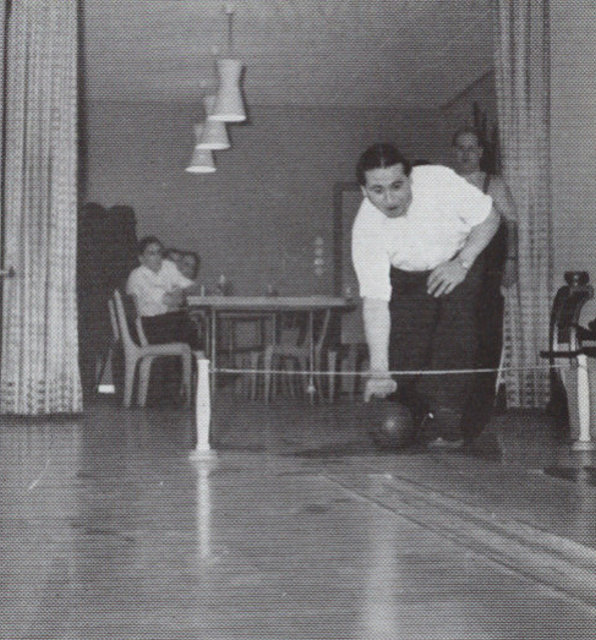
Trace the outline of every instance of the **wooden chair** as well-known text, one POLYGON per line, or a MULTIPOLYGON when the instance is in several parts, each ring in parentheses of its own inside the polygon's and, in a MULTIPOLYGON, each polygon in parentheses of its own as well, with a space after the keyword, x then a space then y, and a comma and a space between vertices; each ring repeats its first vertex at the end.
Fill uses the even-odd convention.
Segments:
POLYGON ((166 356, 178 356, 182 359, 183 375, 183 383, 187 406, 190 402, 192 383, 192 353, 189 345, 181 342, 176 342, 164 344, 148 344, 139 317, 136 317, 136 324, 140 345, 135 342, 130 334, 128 322, 121 293, 115 289, 112 299, 108 302, 114 331, 118 333, 117 338, 122 343, 124 354, 124 363, 125 367, 123 405, 129 408, 132 402, 133 388, 137 367, 139 372, 138 381, 138 403, 141 407, 146 405, 151 366, 155 358, 166 356))
MULTIPOLYGON (((292 371, 308 371, 311 363, 311 347, 307 335, 298 325, 290 328, 281 328, 277 343, 265 346, 263 358, 264 378, 264 398, 267 403, 275 391, 275 378, 270 372, 274 366, 287 371, 283 376, 282 382, 286 382, 286 387, 292 395, 294 389, 290 375, 292 371)), ((332 350, 325 351, 325 343, 331 314, 331 310, 324 310, 323 319, 317 331, 312 350, 314 356, 312 364, 315 371, 319 371, 323 365, 324 355, 328 357, 328 370, 335 371, 336 352, 332 350)), ((328 399, 333 398, 333 376, 328 377, 328 399)), ((307 375, 300 374, 302 388, 306 391, 309 380, 307 375)), ((322 387, 319 383, 319 392, 322 387)))
POLYGON ((569 424, 571 438, 575 441, 576 448, 591 448, 591 433, 590 398, 590 375, 588 358, 596 358, 596 348, 584 345, 582 340, 579 320, 583 305, 594 296, 593 287, 588 284, 588 274, 584 272, 569 272, 564 275, 568 284, 560 288, 555 297, 551 311, 549 329, 549 349, 540 353, 541 357, 548 359, 551 365, 550 376, 551 395, 547 411, 561 422, 569 424), (561 368, 561 363, 568 365, 561 368))

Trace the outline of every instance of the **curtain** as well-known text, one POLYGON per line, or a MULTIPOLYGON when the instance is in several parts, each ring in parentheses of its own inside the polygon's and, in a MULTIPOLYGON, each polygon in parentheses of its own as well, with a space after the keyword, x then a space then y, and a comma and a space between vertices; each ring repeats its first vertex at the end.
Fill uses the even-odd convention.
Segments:
POLYGON ((504 359, 508 406, 517 407, 544 407, 548 398, 548 373, 538 353, 547 346, 550 303, 552 296, 552 244, 550 197, 549 116, 549 21, 547 0, 498 0, 495 4, 495 70, 503 175, 511 190, 517 206, 519 230, 519 284, 508 291, 506 299, 504 359))
POLYGON ((2 360, 0 370, 0 412, 28 415, 78 412, 83 408, 78 361, 76 291, 76 267, 77 71, 77 0, 19 0, 9 4, 5 51, 6 58, 3 185, 2 202, 4 221, 4 264, 14 266, 16 275, 3 283, 2 334, 2 360))

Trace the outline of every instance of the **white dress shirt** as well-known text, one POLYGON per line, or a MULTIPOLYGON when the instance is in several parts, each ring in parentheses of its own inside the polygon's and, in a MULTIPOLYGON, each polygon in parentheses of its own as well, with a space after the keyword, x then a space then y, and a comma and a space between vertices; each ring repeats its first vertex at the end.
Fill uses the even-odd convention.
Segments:
POLYGON ((355 219, 352 232, 352 260, 359 282, 361 296, 389 301, 391 297, 390 266, 407 271, 427 271, 453 258, 464 245, 471 230, 487 218, 492 208, 492 199, 449 168, 437 165, 423 165, 413 168, 411 173, 412 191, 412 201, 405 216, 390 219, 365 197, 355 219))
POLYGON ((164 294, 171 291, 176 287, 183 289, 192 285, 193 281, 182 275, 175 264, 169 260, 163 260, 160 270, 156 273, 144 265, 135 268, 129 275, 126 289, 128 294, 136 295, 139 316, 153 316, 167 313, 170 310, 164 302, 164 294))

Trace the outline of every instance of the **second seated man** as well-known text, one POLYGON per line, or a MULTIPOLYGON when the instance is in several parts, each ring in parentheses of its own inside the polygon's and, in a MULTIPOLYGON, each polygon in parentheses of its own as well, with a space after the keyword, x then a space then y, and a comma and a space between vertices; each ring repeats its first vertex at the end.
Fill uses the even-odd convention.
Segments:
POLYGON ((159 344, 171 342, 187 342, 193 351, 203 349, 197 330, 196 324, 192 322, 183 306, 186 295, 198 292, 199 287, 197 283, 183 275, 173 261, 163 259, 164 248, 160 240, 153 236, 146 236, 140 240, 138 250, 140 266, 134 269, 129 275, 126 288, 128 294, 135 296, 138 312, 147 341, 151 344, 159 344))

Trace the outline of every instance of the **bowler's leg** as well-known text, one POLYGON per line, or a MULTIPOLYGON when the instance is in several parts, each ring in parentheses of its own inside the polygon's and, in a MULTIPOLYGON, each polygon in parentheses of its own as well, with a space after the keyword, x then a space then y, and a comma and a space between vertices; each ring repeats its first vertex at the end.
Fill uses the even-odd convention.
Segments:
MULTIPOLYGON (((451 294, 441 297, 438 318, 432 341, 431 369, 444 371, 474 369, 477 350, 476 317, 476 307, 480 284, 480 273, 481 265, 474 265, 463 282, 458 285, 451 294)), ((426 393, 434 397, 435 422, 437 431, 444 431, 444 436, 452 438, 461 436, 460 423, 463 411, 473 379, 473 374, 449 373, 425 377, 421 387, 426 393)))
MULTIPOLYGON (((420 371, 429 368, 431 357, 432 337, 436 323, 438 307, 437 301, 426 293, 427 273, 410 273, 393 269, 392 274, 393 297, 390 304, 391 324, 389 359, 390 369, 397 371, 420 371)), ((398 386, 397 397, 403 404, 409 407, 417 421, 432 405, 433 397, 421 395, 420 388, 421 376, 406 375, 396 377, 398 386)))

